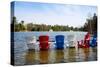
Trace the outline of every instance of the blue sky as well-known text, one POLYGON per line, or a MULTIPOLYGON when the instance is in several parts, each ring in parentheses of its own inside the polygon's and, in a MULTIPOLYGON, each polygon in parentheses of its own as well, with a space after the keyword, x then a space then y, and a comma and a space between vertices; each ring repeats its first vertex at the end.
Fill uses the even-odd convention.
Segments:
POLYGON ((91 6, 75 5, 59 4, 48 3, 44 3, 30 2, 15 2, 15 9, 14 13, 15 13, 14 15, 16 16, 18 21, 21 22, 19 21, 24 20, 26 24, 27 23, 28 23, 32 22, 38 24, 43 24, 56 25, 54 24, 63 25, 67 25, 77 27, 81 26, 86 22, 86 18, 87 18, 89 14, 92 15, 95 13, 97 14, 97 7, 95 6, 91 6))

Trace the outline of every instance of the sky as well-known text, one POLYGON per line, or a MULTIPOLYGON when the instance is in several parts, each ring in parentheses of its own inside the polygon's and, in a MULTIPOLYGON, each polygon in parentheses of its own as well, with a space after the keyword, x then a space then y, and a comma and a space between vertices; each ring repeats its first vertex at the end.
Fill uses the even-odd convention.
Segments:
POLYGON ((32 22, 37 24, 41 24, 54 25, 58 24, 59 25, 67 25, 76 27, 80 27, 80 26, 84 25, 84 22, 85 24, 87 18, 89 17, 87 16, 93 16, 94 13, 98 14, 97 13, 97 7, 95 6, 77 5, 63 4, 46 3, 32 2, 21 2, 17 1, 19 2, 14 2, 14 15, 17 19, 18 22, 19 20, 19 22, 23 20, 25 23, 29 23, 32 22))

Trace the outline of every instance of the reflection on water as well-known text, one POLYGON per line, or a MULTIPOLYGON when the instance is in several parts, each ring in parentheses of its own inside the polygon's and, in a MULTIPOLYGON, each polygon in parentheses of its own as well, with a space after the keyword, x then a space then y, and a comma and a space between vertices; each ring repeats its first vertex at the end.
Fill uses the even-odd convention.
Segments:
POLYGON ((56 57, 55 56, 56 60, 56 63, 60 63, 64 61, 64 54, 63 50, 59 50, 61 49, 55 51, 57 52, 55 53, 56 57))
POLYGON ((49 63, 48 62, 49 56, 49 51, 47 50, 41 50, 39 53, 40 63, 43 64, 49 63))
POLYGON ((87 61, 96 61, 97 59, 97 48, 96 47, 94 48, 79 48, 77 52, 75 49, 76 48, 67 48, 63 50, 58 49, 60 50, 53 49, 51 50, 43 50, 39 51, 31 50, 24 51, 23 53, 17 54, 14 56, 18 58, 16 59, 15 60, 15 65, 28 65, 37 64, 41 64, 56 63, 62 63, 71 62, 75 62, 80 61, 78 62, 87 61), (24 58, 21 58, 22 57, 24 58))
POLYGON ((84 55, 85 57, 84 56, 84 61, 88 61, 89 53, 89 48, 85 48, 84 50, 83 48, 84 55))
MULTIPOLYGON (((30 37, 36 36, 37 41, 39 39, 37 38, 41 35, 45 35, 46 34, 47 36, 47 33, 49 37, 50 35, 50 41, 54 41, 55 40, 55 36, 58 35, 62 34, 63 35, 65 36, 65 42, 67 39, 67 35, 71 34, 72 32, 14 32, 14 41, 13 43, 13 39, 11 43, 12 43, 13 48, 10 49, 14 49, 11 51, 15 51, 10 55, 14 56, 14 58, 12 58, 12 62, 13 64, 18 66, 19 65, 24 65, 39 64, 60 63, 76 62, 89 61, 96 61, 97 59, 97 47, 91 48, 92 47, 88 48, 77 48, 79 49, 73 48, 65 48, 62 50, 59 49, 59 50, 54 49, 55 46, 53 42, 50 43, 50 49, 48 50, 28 50, 27 40, 28 41, 30 41, 30 37), (26 38, 29 37, 29 39, 26 38)), ((75 34, 76 38, 76 40, 80 40, 84 39, 84 34, 85 36, 86 32, 73 32, 73 34, 75 34)), ((35 47, 37 49, 38 47, 39 46, 35 47)))
POLYGON ((68 61, 71 62, 75 61, 76 59, 76 52, 75 48, 69 48, 68 51, 68 61))
POLYGON ((34 64, 35 58, 35 51, 28 51, 25 56, 25 64, 28 64, 26 65, 30 64, 34 64), (27 61, 26 62, 26 60, 27 60, 27 61))

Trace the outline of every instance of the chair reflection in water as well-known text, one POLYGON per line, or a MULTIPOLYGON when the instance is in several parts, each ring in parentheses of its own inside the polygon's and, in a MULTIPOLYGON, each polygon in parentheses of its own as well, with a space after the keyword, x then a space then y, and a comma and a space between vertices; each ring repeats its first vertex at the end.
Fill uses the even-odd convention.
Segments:
POLYGON ((25 64, 28 65, 32 64, 30 65, 35 64, 36 64, 36 58, 35 60, 36 55, 35 54, 35 50, 31 50, 30 52, 30 50, 26 53, 25 58, 25 64))
POLYGON ((68 54, 67 55, 68 59, 67 57, 67 62, 74 62, 78 59, 75 57, 78 57, 76 52, 75 48, 70 48, 72 49, 68 48, 68 54))
POLYGON ((56 43, 55 46, 56 44, 56 49, 64 49, 64 35, 56 35, 55 39, 56 37, 55 41, 56 39, 56 43))
POLYGON ((40 50, 48 50, 49 48, 49 36, 45 35, 41 35, 40 37, 39 35, 39 42, 40 44, 39 43, 40 50))
POLYGON ((64 51, 61 49, 57 50, 56 49, 55 56, 55 62, 58 63, 63 63, 64 61, 64 51))
POLYGON ((40 64, 45 64, 49 63, 49 51, 47 50, 40 50, 39 53, 39 58, 40 64))
POLYGON ((84 48, 83 51, 84 56, 83 57, 83 58, 84 61, 93 60, 89 58, 89 56, 91 52, 90 53, 90 48, 84 48))

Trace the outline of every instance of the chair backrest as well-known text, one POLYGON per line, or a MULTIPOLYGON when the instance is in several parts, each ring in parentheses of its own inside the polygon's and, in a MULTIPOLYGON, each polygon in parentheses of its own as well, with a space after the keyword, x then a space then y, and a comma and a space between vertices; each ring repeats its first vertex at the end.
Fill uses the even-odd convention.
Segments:
POLYGON ((50 41, 49 40, 49 36, 45 35, 41 35, 40 37, 39 35, 39 42, 42 43, 50 41))
POLYGON ((39 43, 40 49, 48 49, 49 47, 49 42, 48 44, 49 40, 49 36, 45 35, 41 35, 40 37, 39 35, 39 39, 40 45, 39 43))
POLYGON ((68 41, 74 41, 75 37, 75 35, 68 35, 67 38, 68 41))
POLYGON ((63 49, 64 47, 64 35, 56 35, 55 39, 56 37, 56 45, 57 49, 63 49))
POLYGON ((56 36, 56 40, 57 44, 59 42, 64 42, 64 35, 58 35, 56 36))
POLYGON ((85 36, 84 40, 84 44, 85 46, 89 46, 90 44, 90 33, 88 32, 85 36))
POLYGON ((97 45, 97 34, 96 32, 93 36, 92 40, 91 41, 90 46, 94 47, 95 46, 97 45))
POLYGON ((77 43, 76 45, 77 42, 75 34, 71 34, 67 36, 68 46, 71 47, 75 47, 76 46, 77 48, 77 43))
POLYGON ((84 40, 90 40, 90 33, 87 33, 85 36, 84 40))
POLYGON ((28 36, 30 37, 26 37, 26 42, 29 43, 36 43, 36 36, 28 36))

